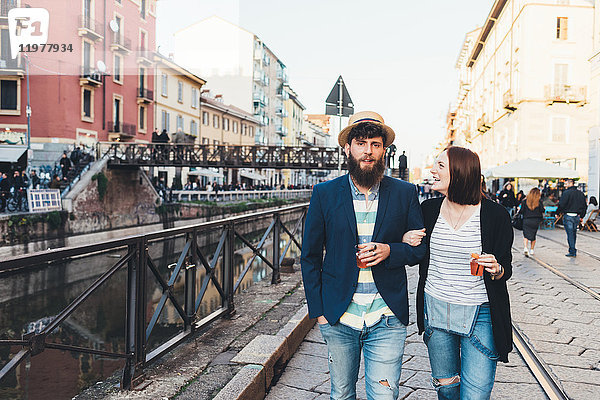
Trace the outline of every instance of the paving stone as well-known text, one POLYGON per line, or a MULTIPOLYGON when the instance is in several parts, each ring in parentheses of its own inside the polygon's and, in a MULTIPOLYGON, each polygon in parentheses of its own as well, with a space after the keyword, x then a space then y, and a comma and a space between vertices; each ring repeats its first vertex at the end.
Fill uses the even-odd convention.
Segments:
POLYGON ((294 388, 282 384, 278 384, 273 387, 267 395, 265 399, 268 400, 288 400, 292 399, 297 400, 313 400, 320 394, 312 392, 294 388))
POLYGON ((405 369, 403 366, 399 383, 403 385, 419 371, 412 370, 408 369, 405 369))
POLYGON ((328 353, 326 344, 322 343, 318 343, 306 341, 304 341, 300 346, 296 352, 302 354, 307 354, 321 357, 328 358, 328 353))
POLYGON ((569 344, 576 346, 580 346, 587 349, 591 349, 600 350, 600 341, 592 340, 588 338, 576 338, 569 344))
POLYGON ((320 332, 318 327, 316 325, 307 335, 305 338, 306 341, 309 341, 317 343, 325 343, 320 332))
POLYGON ((535 378, 527 367, 514 366, 512 367, 504 367, 498 366, 496 374, 496 382, 515 383, 537 383, 535 378))
POLYGON ((322 394, 318 396, 315 400, 330 400, 330 398, 329 394, 322 394))
POLYGON ((599 398, 600 388, 599 384, 589 384, 574 382, 563 382, 563 387, 567 394, 571 399, 587 399, 585 400, 597 399, 599 398))
POLYGON ((407 362, 403 364, 403 369, 407 369, 411 370, 429 372, 431 371, 429 359, 427 357, 415 356, 414 356, 407 362))
POLYGON ((288 366, 291 367, 301 369, 309 371, 314 371, 321 372, 325 373, 329 371, 328 366, 327 359, 324 359, 321 357, 303 354, 297 354, 289 361, 288 366))
POLYGON ((263 398, 265 395, 265 371, 263 365, 246 365, 225 385, 214 399, 215 400, 227 400, 241 398, 263 398))
POLYGON ((530 331, 541 332, 551 333, 555 334, 559 332, 560 327, 559 327, 552 325, 547 326, 525 323, 517 323, 518 327, 523 331, 526 333, 530 331))
POLYGON ((512 320, 516 322, 525 322, 531 324, 545 325, 546 326, 551 324, 555 319, 556 318, 551 318, 543 316, 534 316, 523 314, 513 314, 512 316, 512 320))
POLYGON ((415 375, 405 382, 404 386, 410 387, 414 389, 420 389, 418 388, 427 389, 433 389, 431 381, 431 374, 427 372, 416 372, 415 375))
POLYGON ((425 390, 427 389, 418 389, 413 392, 408 396, 404 399, 407 400, 437 400, 437 394, 435 390, 433 389, 425 390))
POLYGON ((541 352, 555 353, 560 354, 573 356, 577 356, 584 352, 585 348, 579 346, 575 346, 571 344, 563 344, 538 340, 532 343, 536 351, 541 352))
POLYGON ((424 357, 428 357, 428 353, 427 348, 424 343, 406 343, 404 352, 408 355, 419 356, 424 357))
POLYGON ((573 336, 565 334, 552 333, 535 331, 528 331, 526 335, 530 340, 542 340, 548 342, 568 344, 573 340, 573 336))
POLYGON ((331 383, 329 379, 314 389, 314 391, 320 393, 324 393, 329 394, 331 390, 331 383))
POLYGON ((575 357, 566 357, 562 354, 552 353, 538 352, 539 356, 541 357, 543 361, 550 365, 551 365, 580 368, 587 369, 593 369, 598 362, 598 361, 591 358, 582 356, 582 355, 575 357))
POLYGON ((600 370, 586 370, 579 368, 557 366, 553 366, 552 370, 559 378, 563 382, 573 382, 586 383, 598 386, 598 393, 600 393, 600 370))
POLYGON ((548 399, 538 383, 510 383, 496 382, 492 391, 491 400, 498 400, 533 399, 548 399))
POLYGON ((310 371, 294 368, 289 366, 285 369, 285 373, 280 378, 277 384, 282 384, 300 389, 308 390, 312 390, 327 381, 329 381, 329 374, 320 372, 310 371))

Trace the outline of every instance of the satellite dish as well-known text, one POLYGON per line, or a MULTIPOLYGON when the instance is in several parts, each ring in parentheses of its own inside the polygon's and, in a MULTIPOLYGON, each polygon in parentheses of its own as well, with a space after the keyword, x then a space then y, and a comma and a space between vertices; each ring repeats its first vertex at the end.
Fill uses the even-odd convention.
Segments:
POLYGON ((101 60, 97 61, 97 67, 98 71, 102 73, 106 72, 107 66, 106 68, 106 64, 102 61, 101 60))
POLYGON ((116 33, 119 31, 119 27, 118 23, 114 20, 112 20, 109 22, 109 26, 112 31, 116 33))

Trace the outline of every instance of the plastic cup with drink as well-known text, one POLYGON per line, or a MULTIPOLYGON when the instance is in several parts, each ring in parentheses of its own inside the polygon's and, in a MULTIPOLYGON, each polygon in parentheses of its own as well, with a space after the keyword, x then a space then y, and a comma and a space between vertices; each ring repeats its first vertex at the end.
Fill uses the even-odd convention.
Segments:
POLYGON ((470 267, 471 271, 471 275, 476 276, 483 276, 484 266, 480 265, 477 260, 479 259, 480 255, 476 253, 471 253, 470 267))

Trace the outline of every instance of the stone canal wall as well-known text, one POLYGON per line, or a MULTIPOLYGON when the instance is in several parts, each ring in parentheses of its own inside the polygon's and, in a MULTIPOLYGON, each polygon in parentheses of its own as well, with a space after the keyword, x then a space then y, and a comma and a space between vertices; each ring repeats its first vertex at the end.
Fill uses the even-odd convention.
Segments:
POLYGON ((295 202, 305 202, 306 199, 289 200, 271 199, 260 201, 252 201, 226 205, 214 204, 178 203, 172 206, 161 206, 160 198, 145 173, 141 170, 107 169, 102 164, 88 172, 63 200, 65 211, 44 213, 26 213, 11 215, 0 215, 0 246, 22 244, 37 241, 44 241, 58 239, 71 236, 160 223, 169 228, 175 220, 195 219, 195 223, 219 219, 295 202), (106 183, 105 188, 101 188, 100 180, 106 183))

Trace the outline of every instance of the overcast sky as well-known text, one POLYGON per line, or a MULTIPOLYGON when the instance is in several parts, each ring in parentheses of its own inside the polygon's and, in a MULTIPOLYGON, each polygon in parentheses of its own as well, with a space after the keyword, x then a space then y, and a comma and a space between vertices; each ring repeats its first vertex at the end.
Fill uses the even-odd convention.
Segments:
POLYGON ((396 144, 401 151, 406 149, 412 167, 419 166, 424 158, 443 137, 446 115, 449 105, 456 97, 456 73, 454 66, 466 32, 483 25, 494 0, 432 0, 428 1, 380 0, 158 0, 157 42, 161 53, 167 54, 174 49, 172 35, 176 31, 211 15, 217 15, 254 33, 261 38, 288 68, 290 86, 298 93, 307 113, 324 113, 324 101, 339 75, 342 75, 355 105, 355 111, 370 110, 379 112, 396 132, 396 144))

